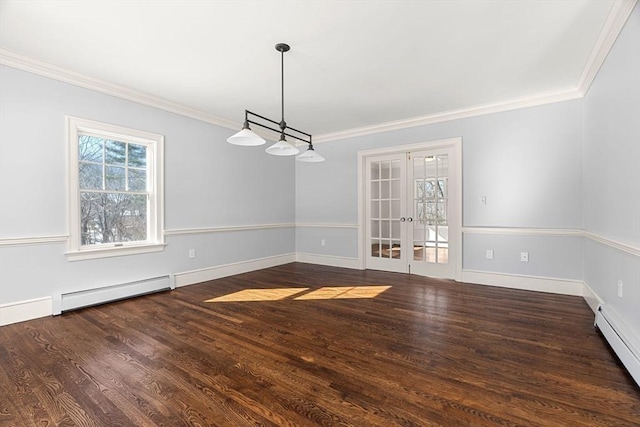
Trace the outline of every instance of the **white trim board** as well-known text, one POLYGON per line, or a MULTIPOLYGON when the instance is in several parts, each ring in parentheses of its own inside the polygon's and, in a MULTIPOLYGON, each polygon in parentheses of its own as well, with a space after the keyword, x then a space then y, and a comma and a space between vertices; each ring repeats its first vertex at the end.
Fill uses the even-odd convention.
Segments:
POLYGON ((462 227, 463 234, 479 234, 502 235, 538 235, 553 236, 570 237, 575 236, 579 237, 583 236, 583 231, 574 229, 554 229, 532 228, 504 227, 462 227))
POLYGON ((636 247, 601 236, 590 232, 584 231, 583 236, 595 242, 603 244, 610 247, 637 257, 640 257, 640 248, 636 247))
POLYGON ((295 261, 297 262, 328 266, 345 268, 356 269, 362 269, 359 262, 358 258, 344 257, 338 256, 303 253, 297 252, 295 255, 295 261))
MULTIPOLYGON (((557 236, 564 237, 583 237, 635 256, 640 257, 640 248, 610 239, 587 231, 571 229, 550 229, 506 227, 462 227, 461 232, 465 234, 519 235, 557 236)), ((198 228, 174 229, 164 231, 165 236, 173 236, 195 234, 203 234, 223 232, 286 228, 331 228, 358 229, 358 224, 306 223, 284 223, 280 224, 266 224, 233 226, 198 228)), ((16 246, 42 244, 51 244, 66 243, 69 235, 51 235, 49 236, 40 236, 0 238, 0 246, 16 246)))
POLYGON ((26 237, 4 238, 0 238, 0 246, 15 246, 26 245, 41 244, 62 243, 66 243, 69 237, 68 235, 51 235, 49 236, 38 236, 26 237))
MULTIPOLYGON (((196 234, 203 234, 223 232, 241 231, 267 229, 292 228, 298 226, 294 223, 283 223, 279 224, 262 224, 250 225, 228 226, 215 227, 195 228, 173 229, 164 230, 163 233, 166 236, 196 234)), ((8 238, 0 238, 0 246, 14 246, 38 244, 66 243, 70 235, 44 235, 42 236, 16 237, 8 238)), ((334 227, 349 228, 350 224, 334 225, 334 227)), ((311 226, 319 226, 323 227, 326 225, 308 225, 311 226)), ((357 225, 352 226, 357 228, 357 225)))
POLYGON ((239 274, 295 262, 296 258, 295 253, 286 254, 232 263, 174 274, 176 287, 180 287, 208 281, 239 274))
POLYGON ((321 134, 314 137, 314 144, 363 136, 380 133, 400 130, 413 127, 429 125, 456 120, 532 107, 582 98, 584 96, 575 88, 570 88, 551 93, 539 94, 521 98, 480 105, 443 112, 388 122, 330 133, 321 134))
POLYGON ((51 316, 53 308, 52 297, 42 297, 44 298, 39 298, 0 305, 0 326, 2 326, 34 319, 42 317, 51 316))
MULTIPOLYGON (((174 274, 176 287, 180 287, 285 264, 293 262, 298 262, 354 269, 361 269, 357 258, 300 253, 286 254, 222 265, 174 274)), ((561 279, 467 270, 462 270, 462 282, 468 283, 559 294, 582 296, 593 311, 601 303, 601 299, 583 281, 575 280, 561 279)), ((53 311, 52 297, 45 297, 36 299, 0 305, 0 326, 52 315, 53 311)))
MULTIPOLYGON (((552 92, 535 94, 520 98, 479 105, 362 127, 335 132, 315 135, 314 144, 390 131, 495 113, 583 98, 636 4, 637 0, 615 0, 598 39, 575 87, 571 87, 552 92)), ((203 111, 143 92, 85 75, 2 48, 0 48, 0 64, 131 101, 230 129, 236 130, 240 128, 240 124, 203 111)))
POLYGON ((540 292, 578 296, 583 296, 584 282, 580 280, 563 279, 502 273, 471 270, 463 269, 462 274, 462 282, 476 284, 540 292))
POLYGON ((599 235, 584 230, 570 229, 553 229, 531 228, 507 227, 462 227, 462 234, 478 234, 501 235, 524 235, 547 236, 574 237, 582 237, 608 246, 635 256, 640 257, 640 248, 599 235))
POLYGON ((278 224, 263 224, 249 225, 227 226, 214 227, 194 228, 175 229, 165 230, 164 232, 165 236, 174 235, 201 234, 238 231, 257 230, 268 229, 291 228, 297 227, 295 223, 280 223, 278 224))
POLYGON ((584 287, 583 288, 583 292, 582 296, 585 301, 589 306, 594 313, 597 314, 598 308, 603 302, 599 295, 595 293, 591 287, 585 282, 583 282, 584 287))
POLYGON ((343 224, 337 223, 296 223, 295 227, 304 228, 337 228, 354 229, 358 229, 358 224, 351 224, 347 223, 343 224))
POLYGON ((632 12, 638 0, 619 0, 613 2, 609 14, 606 19, 601 32, 588 59, 577 86, 577 90, 585 97, 612 47, 632 12))
MULTIPOLYGON (((183 272, 174 274, 174 281, 171 287, 185 286, 234 275, 290 263, 296 261, 295 253, 262 258, 217 266, 191 271, 183 272)), ((15 302, 0 305, 0 326, 36 319, 53 315, 53 296, 15 302)))
POLYGON ((615 0, 613 3, 599 36, 582 73, 575 87, 571 87, 552 92, 533 94, 520 98, 479 105, 421 116, 329 133, 314 136, 314 144, 368 135, 455 120, 520 109, 583 98, 586 94, 614 43, 632 12, 637 0, 615 0))
POLYGON ((218 117, 204 111, 196 109, 147 93, 86 75, 20 54, 0 47, 0 64, 66 83, 148 106, 226 128, 235 130, 241 128, 241 124, 218 117))

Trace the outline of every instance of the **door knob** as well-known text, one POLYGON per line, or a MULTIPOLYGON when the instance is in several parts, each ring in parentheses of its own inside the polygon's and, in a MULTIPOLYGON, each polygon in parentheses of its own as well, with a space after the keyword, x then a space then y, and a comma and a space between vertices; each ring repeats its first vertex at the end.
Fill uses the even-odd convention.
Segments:
POLYGON ((408 222, 412 222, 413 220, 413 218, 412 217, 408 217, 407 220, 408 222))
POLYGON ((401 217, 400 220, 401 222, 405 222, 406 218, 405 220, 405 217, 401 217))

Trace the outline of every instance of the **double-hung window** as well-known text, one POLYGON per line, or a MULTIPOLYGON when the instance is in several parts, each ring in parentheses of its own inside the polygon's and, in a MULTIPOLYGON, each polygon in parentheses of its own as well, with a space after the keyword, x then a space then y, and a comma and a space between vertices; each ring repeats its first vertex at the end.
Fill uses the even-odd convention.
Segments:
POLYGON ((69 249, 67 256, 72 260, 124 255, 164 250, 163 226, 163 136, 137 130, 72 117, 68 117, 70 206, 69 217, 69 249))

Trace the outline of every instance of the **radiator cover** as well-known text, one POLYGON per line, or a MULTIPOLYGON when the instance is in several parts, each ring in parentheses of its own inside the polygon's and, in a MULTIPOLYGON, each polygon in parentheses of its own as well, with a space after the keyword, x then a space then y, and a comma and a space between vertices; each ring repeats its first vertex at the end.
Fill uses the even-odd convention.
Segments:
POLYGON ((613 311, 609 310, 606 305, 600 305, 596 312, 595 326, 599 329, 611 347, 637 384, 640 386, 640 350, 634 346, 633 340, 630 332, 625 333, 624 324, 613 311))
POLYGON ((53 315, 59 315, 63 312, 101 304, 136 296, 168 290, 175 289, 175 283, 173 275, 165 275, 167 276, 156 277, 143 280, 125 283, 79 291, 57 293, 53 295, 53 315))

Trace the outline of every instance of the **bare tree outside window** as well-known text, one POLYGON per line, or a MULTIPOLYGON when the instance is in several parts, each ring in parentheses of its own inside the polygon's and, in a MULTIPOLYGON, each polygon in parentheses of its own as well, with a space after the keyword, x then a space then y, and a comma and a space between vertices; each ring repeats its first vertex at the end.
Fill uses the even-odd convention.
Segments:
POLYGON ((147 240, 148 231, 147 224, 147 210, 149 195, 147 189, 147 146, 112 140, 90 135, 78 133, 78 168, 79 176, 81 245, 97 245, 105 243, 115 243, 147 240))

